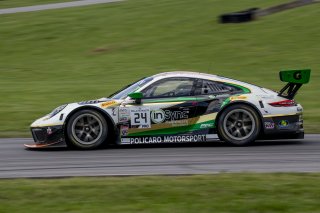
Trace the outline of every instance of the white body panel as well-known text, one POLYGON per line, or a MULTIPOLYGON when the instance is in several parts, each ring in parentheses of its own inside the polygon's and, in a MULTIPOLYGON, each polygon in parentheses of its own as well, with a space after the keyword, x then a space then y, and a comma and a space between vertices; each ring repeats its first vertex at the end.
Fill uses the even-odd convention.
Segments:
MULTIPOLYGON (((302 112, 302 107, 298 104, 297 106, 289 107, 271 107, 268 103, 284 100, 284 98, 278 96, 276 92, 247 83, 227 78, 214 75, 195 72, 178 71, 172 72, 163 73, 152 76, 153 80, 149 82, 137 90, 137 92, 142 90, 147 87, 151 84, 155 82, 165 78, 176 77, 186 77, 203 79, 234 84, 250 89, 251 92, 248 94, 239 95, 242 97, 235 97, 233 101, 241 101, 250 103, 257 107, 263 117, 282 115, 288 115, 300 113, 302 112), (263 102, 264 108, 261 108, 259 101, 263 102)), ((110 117, 115 124, 119 124, 119 107, 123 107, 122 104, 129 105, 134 102, 128 96, 126 99, 120 100, 113 100, 105 98, 99 99, 100 103, 73 103, 69 104, 60 112, 51 118, 47 115, 39 119, 32 123, 31 127, 40 127, 51 126, 64 125, 66 120, 67 116, 76 109, 86 106, 96 107, 100 109, 105 111, 110 117)))

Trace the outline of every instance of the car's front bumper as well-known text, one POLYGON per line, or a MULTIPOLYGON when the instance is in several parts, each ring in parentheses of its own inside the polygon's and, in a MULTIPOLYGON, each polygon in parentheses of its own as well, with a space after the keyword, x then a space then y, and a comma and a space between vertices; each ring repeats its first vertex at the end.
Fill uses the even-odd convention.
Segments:
POLYGON ((31 127, 31 131, 35 144, 26 144, 24 145, 28 148, 40 148, 53 147, 57 147, 66 146, 65 142, 64 137, 63 125, 59 125, 55 126, 37 127, 31 127))

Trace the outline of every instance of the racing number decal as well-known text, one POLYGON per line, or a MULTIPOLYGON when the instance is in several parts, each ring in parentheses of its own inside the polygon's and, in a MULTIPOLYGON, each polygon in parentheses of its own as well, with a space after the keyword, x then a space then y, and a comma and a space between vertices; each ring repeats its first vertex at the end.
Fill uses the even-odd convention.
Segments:
POLYGON ((150 109, 148 108, 140 107, 136 107, 138 108, 133 108, 130 110, 131 126, 139 126, 139 128, 150 128, 151 126, 150 113, 150 109))
POLYGON ((133 114, 134 116, 134 123, 137 124, 146 124, 147 122, 147 114, 144 112, 137 112, 133 114))

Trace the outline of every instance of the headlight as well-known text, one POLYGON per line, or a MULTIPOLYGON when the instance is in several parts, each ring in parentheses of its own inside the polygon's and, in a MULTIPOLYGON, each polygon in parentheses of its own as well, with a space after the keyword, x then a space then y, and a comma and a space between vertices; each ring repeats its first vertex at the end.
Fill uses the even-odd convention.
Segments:
POLYGON ((68 104, 63 104, 65 105, 62 105, 56 108, 49 114, 49 118, 53 117, 54 116, 63 110, 67 105, 68 104))

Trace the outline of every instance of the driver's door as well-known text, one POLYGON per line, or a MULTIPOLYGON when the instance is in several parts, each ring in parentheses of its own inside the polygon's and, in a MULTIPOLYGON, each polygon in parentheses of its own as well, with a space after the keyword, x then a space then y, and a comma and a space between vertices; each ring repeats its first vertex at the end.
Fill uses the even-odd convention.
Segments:
POLYGON ((187 135, 191 130, 197 106, 197 100, 194 94, 196 82, 196 79, 184 77, 172 77, 157 81, 140 91, 144 95, 140 103, 135 103, 125 104, 119 108, 119 121, 127 121, 124 123, 120 124, 121 143, 124 144, 151 143, 172 142, 186 142, 188 141, 178 141, 179 138, 182 140, 183 137, 175 137, 174 140, 167 141, 165 136, 178 135, 187 135))

